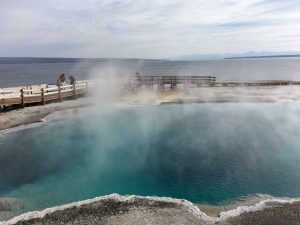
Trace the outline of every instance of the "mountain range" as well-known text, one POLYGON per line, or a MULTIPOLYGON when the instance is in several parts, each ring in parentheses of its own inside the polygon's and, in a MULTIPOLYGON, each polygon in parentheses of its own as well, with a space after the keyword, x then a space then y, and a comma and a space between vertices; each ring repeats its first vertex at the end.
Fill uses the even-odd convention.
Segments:
POLYGON ((167 58, 170 60, 180 60, 187 61, 196 60, 194 61, 203 60, 219 60, 226 59, 247 58, 264 58, 285 57, 300 57, 300 51, 292 51, 272 52, 268 52, 266 51, 262 52, 258 52, 250 51, 252 52, 240 53, 235 53, 215 54, 201 54, 185 55, 167 58))

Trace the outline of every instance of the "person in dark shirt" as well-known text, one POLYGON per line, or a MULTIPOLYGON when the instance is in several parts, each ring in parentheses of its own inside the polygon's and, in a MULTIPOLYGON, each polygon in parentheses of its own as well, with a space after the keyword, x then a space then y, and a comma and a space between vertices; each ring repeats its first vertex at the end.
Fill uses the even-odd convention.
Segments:
POLYGON ((71 85, 75 85, 76 83, 76 82, 75 78, 71 75, 69 76, 70 84, 71 85))

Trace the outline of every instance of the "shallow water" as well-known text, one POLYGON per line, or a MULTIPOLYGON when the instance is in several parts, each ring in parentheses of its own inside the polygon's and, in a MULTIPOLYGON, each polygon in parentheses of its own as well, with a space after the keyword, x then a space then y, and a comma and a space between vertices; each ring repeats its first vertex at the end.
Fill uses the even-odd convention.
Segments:
POLYGON ((164 196, 187 199, 195 203, 219 204, 244 196, 259 193, 282 197, 300 197, 300 138, 300 104, 267 103, 255 104, 227 104, 201 104, 115 108, 110 106, 90 109, 84 109, 60 113, 54 120, 39 127, 8 134, 0 137, 0 197, 13 197, 25 201, 25 211, 40 209, 56 205, 113 193, 164 196))

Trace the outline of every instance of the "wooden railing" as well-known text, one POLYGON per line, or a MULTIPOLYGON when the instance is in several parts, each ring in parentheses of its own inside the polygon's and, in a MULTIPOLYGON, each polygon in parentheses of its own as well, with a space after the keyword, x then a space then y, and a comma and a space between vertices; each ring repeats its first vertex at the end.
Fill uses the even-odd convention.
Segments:
POLYGON ((130 78, 128 86, 130 90, 136 90, 144 86, 147 87, 152 87, 156 86, 160 89, 164 89, 168 84, 171 89, 176 88, 178 84, 184 84, 186 87, 191 84, 198 87, 225 87, 248 86, 271 86, 294 85, 300 85, 300 81, 280 80, 252 80, 248 81, 236 80, 231 81, 227 80, 219 80, 217 81, 215 76, 136 76, 130 78))
POLYGON ((275 86, 294 85, 300 85, 300 82, 298 81, 284 80, 259 80, 241 81, 236 80, 230 81, 231 80, 226 80, 224 81, 219 81, 215 82, 215 86, 229 87, 242 86, 275 86))
POLYGON ((61 101, 66 98, 70 98, 82 95, 84 95, 88 92, 88 88, 92 85, 91 81, 80 81, 73 85, 67 85, 61 86, 49 85, 43 86, 45 87, 37 88, 40 86, 32 86, 21 88, 18 94, 18 89, 11 89, 11 91, 6 93, 7 94, 0 95, 0 106, 9 106, 14 105, 18 106, 18 105, 23 107, 27 104, 31 104, 38 103, 45 104, 51 101, 61 101))
POLYGON ((214 76, 134 76, 136 77, 131 77, 129 80, 129 87, 134 89, 135 88, 139 88, 143 86, 148 86, 152 87, 156 85, 160 88, 164 88, 166 84, 167 85, 171 85, 170 86, 171 89, 176 87, 179 84, 194 84, 198 86, 213 86, 216 81, 216 77, 214 76))
MULTIPOLYGON (((51 101, 61 101, 66 98, 73 98, 77 96, 84 95, 88 92, 89 88, 94 86, 94 82, 90 80, 85 81, 80 81, 75 85, 65 85, 59 87, 55 85, 39 85, 14 88, 5 88, 0 89, 0 107, 7 106, 21 106, 23 107, 27 104, 45 104, 51 101)), ((198 87, 224 87, 247 86, 259 86, 282 85, 300 85, 300 81, 276 80, 265 80, 243 81, 216 81, 216 77, 212 76, 135 76, 129 78, 129 82, 123 81, 123 86, 125 90, 137 90, 142 87, 152 87, 157 86, 158 89, 164 89, 168 84, 171 89, 176 88, 178 84, 182 84, 186 87, 190 84, 196 85, 198 87)))

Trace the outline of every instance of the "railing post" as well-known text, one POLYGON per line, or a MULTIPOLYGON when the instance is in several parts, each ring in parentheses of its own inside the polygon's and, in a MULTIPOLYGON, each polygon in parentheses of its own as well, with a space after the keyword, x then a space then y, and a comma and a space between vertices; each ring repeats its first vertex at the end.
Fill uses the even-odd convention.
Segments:
POLYGON ((142 85, 142 81, 140 75, 138 78, 138 84, 139 82, 138 86, 139 84, 139 89, 141 89, 142 85))
POLYGON ((23 88, 20 90, 21 94, 21 105, 24 109, 25 106, 24 97, 24 92, 23 88))
POLYGON ((184 77, 183 81, 184 79, 184 90, 187 91, 188 87, 188 78, 186 77, 184 77))
POLYGON ((41 91, 42 105, 45 105, 45 95, 44 88, 42 88, 41 91))
POLYGON ((129 77, 128 80, 128 87, 129 91, 132 91, 131 84, 131 77, 129 77))
POLYGON ((153 90, 154 82, 154 77, 152 75, 151 79, 152 83, 152 88, 153 90))
POLYGON ((209 75, 209 79, 210 83, 209 81, 210 85, 211 86, 215 86, 216 77, 210 76, 209 75))
POLYGON ((73 85, 73 96, 75 99, 76 94, 76 90, 75 83, 73 85))
POLYGON ((59 85, 58 88, 59 99, 60 103, 62 99, 61 92, 61 87, 59 85))

